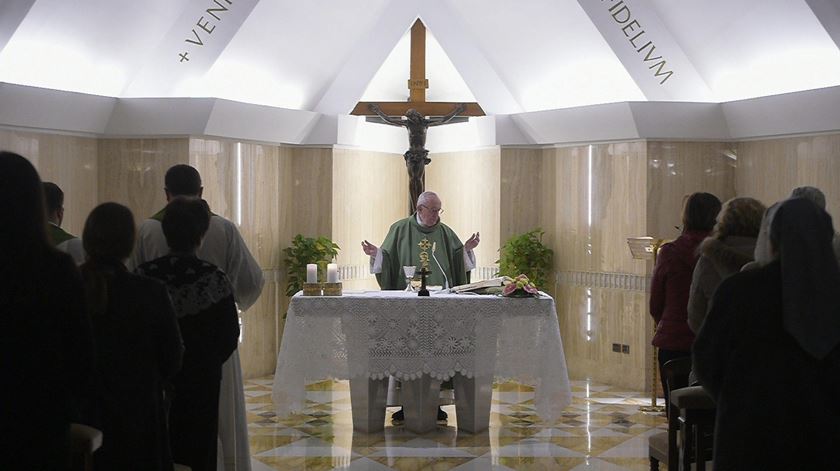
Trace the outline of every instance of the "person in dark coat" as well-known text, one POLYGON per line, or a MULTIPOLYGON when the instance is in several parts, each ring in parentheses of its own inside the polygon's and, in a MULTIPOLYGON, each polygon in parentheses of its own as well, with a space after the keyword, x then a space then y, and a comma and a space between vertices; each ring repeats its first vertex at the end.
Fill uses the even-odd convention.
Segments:
MULTIPOLYGON (((650 313, 656 323, 656 330, 652 343, 658 350, 658 358, 660 369, 669 360, 690 356, 694 335, 687 322, 687 306, 693 270, 698 260, 697 247, 709 234, 716 222, 716 218, 721 206, 720 200, 710 193, 693 193, 686 200, 682 217, 683 229, 681 235, 672 242, 664 244, 659 251, 651 282, 650 313)), ((663 380, 663 389, 668 400, 666 387, 663 380)))
POLYGON ((3 386, 0 391, 0 468, 7 470, 63 470, 69 465, 69 431, 71 422, 80 422, 89 400, 94 371, 93 338, 85 307, 81 278, 72 259, 53 248, 48 238, 41 180, 32 164, 20 155, 0 151, 0 292, 0 376, 3 386))
POLYGON ((840 413, 840 272, 832 251, 833 228, 830 216, 810 201, 797 198, 785 201, 778 207, 771 225, 770 246, 777 259, 762 267, 736 274, 722 282, 713 298, 712 307, 697 337, 693 351, 696 372, 703 386, 717 402, 714 448, 714 467, 716 471, 753 469, 837 469, 836 449, 840 441, 840 430, 836 422, 840 413))
POLYGON ((123 264, 133 248, 135 233, 134 218, 129 209, 116 203, 104 203, 93 210, 87 219, 83 233, 83 242, 89 260, 81 266, 89 314, 93 325, 98 371, 97 394, 99 409, 93 423, 103 431, 103 445, 94 455, 95 468, 99 470, 173 470, 173 464, 169 445, 164 394, 164 384, 180 369, 183 347, 174 311, 165 287, 159 281, 129 273, 123 264))
POLYGON ((164 281, 173 302, 186 349, 182 368, 173 381, 174 396, 170 413, 171 446, 176 463, 190 466, 193 471, 216 471, 219 398, 223 364, 237 347, 239 333, 238 314, 233 295, 233 287, 225 274, 217 267, 195 256, 210 223, 210 210, 202 199, 179 196, 172 199, 166 207, 162 222, 162 229, 171 251, 168 255, 140 265, 137 269, 138 273, 164 281))

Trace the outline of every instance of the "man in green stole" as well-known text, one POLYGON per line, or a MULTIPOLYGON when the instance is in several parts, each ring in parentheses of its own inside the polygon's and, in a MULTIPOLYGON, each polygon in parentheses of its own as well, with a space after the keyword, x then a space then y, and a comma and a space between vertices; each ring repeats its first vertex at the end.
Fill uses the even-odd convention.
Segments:
POLYGON ((64 194, 60 187, 52 182, 43 182, 43 187, 48 225, 47 224, 48 235, 54 247, 61 251, 71 255, 77 265, 85 262, 85 253, 81 243, 81 239, 67 232, 60 227, 63 221, 64 211, 63 205, 64 199, 64 194))
POLYGON ((381 247, 377 247, 367 241, 362 242, 363 251, 371 257, 371 270, 375 275, 382 290, 398 290, 406 288, 406 280, 402 266, 415 266, 418 272, 424 268, 430 272, 427 278, 427 284, 452 287, 468 283, 468 272, 475 267, 475 259, 472 251, 479 243, 479 233, 474 233, 463 245, 453 230, 440 221, 440 215, 443 211, 440 198, 433 192, 423 192, 417 200, 417 212, 409 217, 396 222, 392 225, 381 247))
MULTIPOLYGON (((371 272, 376 274, 377 280, 382 290, 397 290, 406 288, 406 278, 403 271, 403 266, 415 266, 418 272, 424 268, 430 272, 427 278, 427 284, 448 287, 458 286, 468 282, 468 274, 475 266, 474 248, 480 243, 480 233, 474 233, 463 245, 453 230, 440 221, 440 215, 443 211, 441 201, 436 193, 427 191, 418 196, 416 213, 392 225, 382 245, 377 247, 366 240, 362 242, 363 251, 371 257, 371 272)), ((400 410, 392 415, 392 419, 396 424, 404 421, 404 412, 400 410)), ((439 407, 438 414, 438 421, 446 421, 448 415, 439 407)), ((452 389, 451 380, 441 385, 445 389, 452 389)))

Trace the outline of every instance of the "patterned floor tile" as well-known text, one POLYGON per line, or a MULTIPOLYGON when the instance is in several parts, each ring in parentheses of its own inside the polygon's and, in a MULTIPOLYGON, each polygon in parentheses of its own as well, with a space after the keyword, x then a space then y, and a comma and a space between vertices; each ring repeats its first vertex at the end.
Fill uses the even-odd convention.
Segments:
POLYGON ((647 436, 665 429, 665 419, 662 415, 641 413, 637 406, 650 403, 640 393, 582 381, 572 382, 573 402, 554 424, 545 423, 535 414, 533 388, 509 382, 495 384, 493 393, 489 430, 479 434, 458 432, 454 406, 443 407, 451 415, 448 424, 419 436, 391 423, 390 416, 397 408, 388 408, 385 431, 373 434, 353 432, 348 381, 321 381, 307 386, 306 408, 302 413, 276 418, 270 396, 272 380, 268 377, 246 382, 246 405, 254 471, 297 469, 314 470, 469 470, 603 470, 607 471, 648 469, 647 436))

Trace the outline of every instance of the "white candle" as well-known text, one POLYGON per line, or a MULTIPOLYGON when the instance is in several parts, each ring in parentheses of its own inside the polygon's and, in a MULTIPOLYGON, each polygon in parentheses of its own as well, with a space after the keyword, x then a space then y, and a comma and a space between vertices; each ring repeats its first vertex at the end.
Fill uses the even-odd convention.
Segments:
POLYGON ((307 267, 307 271, 306 282, 309 283, 317 283, 318 281, 317 268, 317 264, 307 264, 306 269, 307 267))
POLYGON ((331 263, 327 265, 327 283, 338 283, 339 279, 338 280, 337 264, 331 263))

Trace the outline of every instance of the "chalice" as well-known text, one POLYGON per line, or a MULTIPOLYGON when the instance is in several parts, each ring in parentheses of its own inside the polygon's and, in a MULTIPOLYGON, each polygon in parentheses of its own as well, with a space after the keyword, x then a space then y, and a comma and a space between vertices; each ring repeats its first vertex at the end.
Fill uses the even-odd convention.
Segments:
POLYGON ((414 277, 416 270, 416 266, 403 266, 403 270, 406 278, 406 287, 405 292, 414 292, 414 290, 411 283, 414 277))

